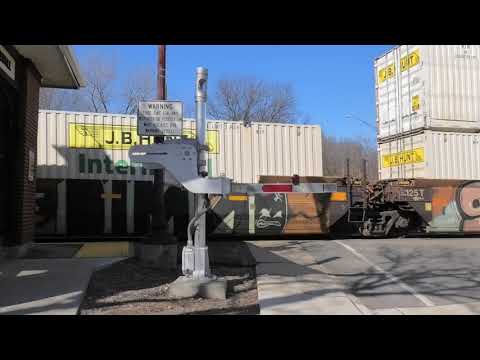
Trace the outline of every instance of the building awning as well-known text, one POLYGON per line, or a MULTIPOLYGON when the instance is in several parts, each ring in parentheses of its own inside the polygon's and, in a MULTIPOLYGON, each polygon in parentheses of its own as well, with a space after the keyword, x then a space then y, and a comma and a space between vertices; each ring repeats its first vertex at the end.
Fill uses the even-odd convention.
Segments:
POLYGON ((85 82, 81 74, 80 69, 74 55, 73 51, 69 45, 14 45, 17 51, 24 57, 32 61, 42 76, 42 80, 41 87, 56 88, 77 89, 85 86, 85 82))

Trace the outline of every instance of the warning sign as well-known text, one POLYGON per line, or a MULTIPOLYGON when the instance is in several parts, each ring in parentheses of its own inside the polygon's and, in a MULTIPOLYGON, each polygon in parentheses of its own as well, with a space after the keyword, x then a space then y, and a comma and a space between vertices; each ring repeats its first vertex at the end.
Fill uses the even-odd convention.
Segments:
POLYGON ((183 123, 183 104, 178 101, 150 101, 148 102, 139 102, 138 106, 137 121, 137 130, 139 135, 156 136, 181 136, 183 123))
POLYGON ((393 154, 385 155, 382 158, 382 163, 384 168, 387 168, 407 164, 420 163, 425 161, 424 148, 417 148, 412 150, 401 152, 393 154))

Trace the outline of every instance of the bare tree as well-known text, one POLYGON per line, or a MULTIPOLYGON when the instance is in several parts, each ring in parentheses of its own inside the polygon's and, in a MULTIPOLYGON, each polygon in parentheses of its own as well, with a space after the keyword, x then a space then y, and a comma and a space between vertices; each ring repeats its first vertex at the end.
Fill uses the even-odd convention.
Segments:
POLYGON ((377 158, 377 152, 375 144, 371 139, 364 138, 350 139, 340 139, 326 135, 323 140, 324 172, 326 176, 346 176, 346 158, 350 159, 350 175, 357 178, 363 178, 363 159, 367 160, 367 180, 372 181, 378 179, 377 158))
POLYGON ((129 75, 126 80, 123 86, 123 89, 120 95, 120 99, 122 100, 122 113, 133 114, 137 112, 138 104, 139 101, 153 100, 155 92, 155 82, 151 71, 139 70, 129 75))
POLYGON ((86 87, 85 89, 88 106, 90 111, 97 112, 103 112, 108 113, 115 97, 114 90, 114 85, 116 78, 116 68, 114 59, 109 61, 98 55, 94 55, 88 58, 83 69, 86 80, 86 87))
POLYGON ((39 105, 40 109, 60 110, 77 111, 88 111, 87 103, 85 101, 82 91, 78 90, 68 90, 48 88, 41 88, 39 96, 39 105))
POLYGON ((128 114, 132 114, 136 113, 139 101, 151 99, 154 97, 155 87, 155 77, 153 71, 149 71, 145 68, 140 68, 127 75, 124 80, 118 78, 115 63, 115 58, 107 59, 97 54, 94 54, 87 58, 81 65, 86 81, 86 87, 79 90, 50 89, 42 88, 40 92, 40 108, 45 109, 96 112, 119 112, 128 114))
POLYGON ((296 102, 292 87, 290 84, 268 83, 253 77, 240 77, 238 78, 221 79, 218 83, 216 93, 209 102, 208 109, 208 115, 214 119, 222 120, 241 121, 246 123, 255 122, 276 122, 283 123, 294 122, 296 117, 296 102))
POLYGON ((115 63, 113 58, 109 61, 99 55, 91 55, 81 64, 82 72, 86 81, 86 87, 79 90, 51 89, 47 88, 41 88, 39 101, 41 109, 80 111, 103 112, 109 112, 116 97, 115 92, 116 79, 115 63))
POLYGON ((304 125, 308 125, 312 123, 312 118, 310 114, 301 112, 298 112, 296 123, 304 125))

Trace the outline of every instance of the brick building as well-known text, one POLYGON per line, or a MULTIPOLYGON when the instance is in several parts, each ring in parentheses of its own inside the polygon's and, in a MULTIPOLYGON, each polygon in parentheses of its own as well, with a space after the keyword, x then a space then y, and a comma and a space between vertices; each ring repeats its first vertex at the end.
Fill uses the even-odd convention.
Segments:
POLYGON ((17 256, 23 253, 34 239, 35 176, 37 144, 37 135, 39 92, 40 87, 54 88, 77 89, 85 85, 71 47, 64 45, 0 45, 0 258, 4 256, 17 256))

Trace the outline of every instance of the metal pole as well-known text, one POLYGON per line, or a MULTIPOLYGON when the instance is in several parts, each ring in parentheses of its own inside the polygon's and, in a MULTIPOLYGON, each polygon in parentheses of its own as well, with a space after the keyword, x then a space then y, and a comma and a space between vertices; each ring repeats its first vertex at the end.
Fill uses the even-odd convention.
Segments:
MULTIPOLYGON (((153 182, 154 193, 152 217, 152 238, 155 243, 170 244, 175 243, 175 239, 172 235, 168 233, 165 218, 164 189, 164 168, 155 170, 154 175, 154 184, 153 182)), ((158 52, 157 75, 157 96, 158 100, 165 100, 166 80, 166 45, 158 45, 158 52)), ((164 143, 164 136, 157 136, 153 138, 155 143, 164 143)))
MULTIPOLYGON (((198 171, 201 176, 208 176, 208 170, 207 164, 208 156, 206 141, 206 134, 207 130, 206 117, 207 86, 208 72, 206 68, 198 67, 196 73, 196 92, 195 96, 196 110, 196 124, 197 140, 199 144, 199 162, 198 160, 199 167, 198 171)), ((208 252, 208 248, 206 245, 206 214, 202 214, 198 219, 196 225, 194 248, 194 252, 195 256, 193 277, 199 279, 210 277, 210 270, 208 252)), ((208 201, 207 194, 198 194, 196 197, 196 208, 198 213, 202 212, 207 206, 208 201)))
MULTIPOLYGON (((206 112, 207 90, 207 86, 208 72, 206 68, 198 67, 196 73, 196 94, 195 98, 196 106, 196 135, 199 146, 199 167, 198 171, 201 176, 205 176, 208 175, 207 164, 208 158, 208 154, 204 147, 206 146, 206 112)), ((197 228, 199 231, 198 243, 196 240, 195 246, 205 247, 205 215, 202 215, 199 219, 197 228)), ((206 194, 199 194, 197 201, 197 211, 201 211, 206 205, 206 194)))
POLYGON ((365 185, 367 181, 367 160, 365 159, 363 159, 363 181, 365 185))
POLYGON ((351 191, 352 185, 351 187, 350 170, 350 160, 351 159, 347 158, 345 160, 345 172, 344 172, 346 180, 347 191, 349 195, 350 205, 351 207, 352 205, 352 201, 351 197, 352 193, 351 191))
POLYGON ((207 135, 206 112, 207 90, 208 70, 199 66, 196 73, 196 94, 195 98, 196 106, 196 130, 197 140, 200 146, 199 157, 199 174, 204 177, 208 175, 208 168, 207 166, 208 156, 206 140, 207 135))

